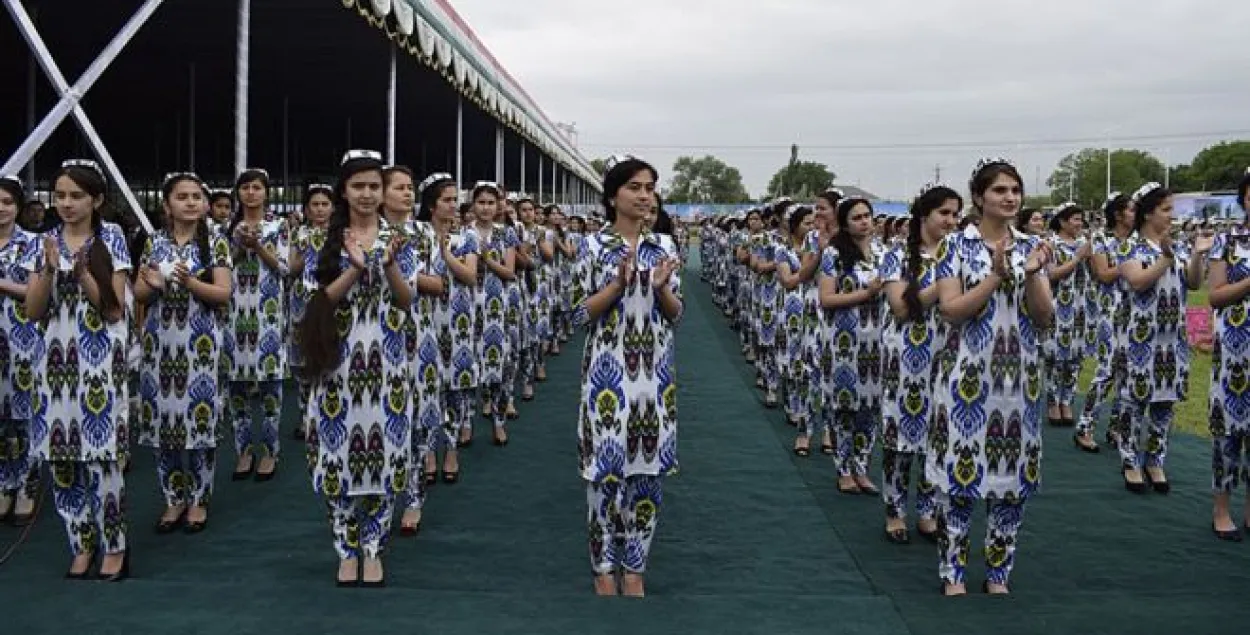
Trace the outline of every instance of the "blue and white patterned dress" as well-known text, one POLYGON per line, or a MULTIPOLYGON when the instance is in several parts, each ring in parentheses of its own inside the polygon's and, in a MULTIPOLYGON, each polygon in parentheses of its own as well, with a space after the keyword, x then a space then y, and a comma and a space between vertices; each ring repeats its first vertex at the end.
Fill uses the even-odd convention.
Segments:
MULTIPOLYGON (((882 434, 884 447, 897 452, 922 453, 926 451, 932 415, 935 380, 947 342, 948 323, 941 319, 935 305, 925 310, 921 320, 899 320, 890 309, 886 311, 882 333, 883 357, 882 434)), ((879 276, 884 284, 893 282, 907 284, 909 280, 904 271, 908 256, 905 245, 899 245, 888 251, 882 260, 879 276)), ((917 280, 919 290, 924 291, 936 283, 934 257, 921 252, 922 262, 917 280)))
MULTIPOLYGON (((1013 229, 1009 257, 1009 277, 1002 281, 981 311, 953 329, 952 337, 958 337, 959 344, 951 373, 941 372, 935 386, 935 406, 931 447, 926 459, 926 476, 943 493, 956 498, 1025 500, 1040 486, 1042 449, 1041 425, 1042 369, 1037 332, 1025 306, 1025 266, 1028 257, 1040 240, 1013 229)), ((945 238, 936 255, 936 279, 957 279, 962 293, 971 290, 989 276, 992 268, 992 255, 976 224, 945 238)), ((1044 270, 1033 275, 1046 275, 1044 270)))
MULTIPOLYGON (((637 476, 662 476, 678 472, 675 363, 672 344, 675 324, 663 314, 651 282, 652 269, 664 259, 678 256, 664 248, 656 234, 646 233, 639 239, 635 257, 635 274, 619 300, 592 323, 584 303, 574 308, 574 324, 589 327, 582 364, 583 374, 578 428, 579 470, 583 479, 595 483, 637 476)), ((616 278, 620 262, 628 249, 628 243, 610 227, 587 237, 585 270, 588 298, 599 292, 616 278)), ((681 287, 679 272, 674 272, 669 284, 680 299, 681 287)))
POLYGON ((287 345, 284 331, 288 328, 286 301, 283 285, 287 270, 290 249, 286 223, 281 220, 264 220, 259 227, 258 246, 270 252, 280 264, 280 268, 275 270, 264 264, 256 253, 243 247, 230 237, 234 251, 233 288, 230 310, 231 326, 228 339, 231 381, 242 382, 281 381, 287 376, 287 345))
MULTIPOLYGON (((42 354, 45 344, 40 326, 26 317, 24 303, 0 293, 0 365, 0 419, 24 421, 31 417, 32 399, 31 391, 34 382, 33 365, 42 354)), ((15 225, 8 241, 0 250, 0 277, 20 285, 28 284, 29 272, 38 265, 31 260, 40 250, 40 236, 26 231, 15 225)))

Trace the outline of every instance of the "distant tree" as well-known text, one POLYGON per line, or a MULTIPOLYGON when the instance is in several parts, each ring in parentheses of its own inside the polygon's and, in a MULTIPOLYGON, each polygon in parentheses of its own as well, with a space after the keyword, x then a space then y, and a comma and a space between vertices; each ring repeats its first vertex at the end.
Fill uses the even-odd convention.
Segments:
POLYGON ((1191 164, 1187 166, 1186 182, 1172 185, 1175 190, 1187 190, 1210 191, 1235 189, 1250 165, 1250 141, 1224 141, 1205 148, 1197 154, 1191 164), (1180 185, 1187 186, 1181 189, 1180 185))
POLYGON ((744 185, 740 171, 714 156, 708 155, 700 158, 685 156, 679 157, 675 162, 672 169, 672 175, 665 202, 680 203, 699 203, 732 204, 748 202, 751 198, 744 185))
POLYGON ((596 175, 603 176, 606 172, 606 159, 596 158, 590 161, 591 166, 596 175))
POLYGON ((782 196, 788 196, 799 199, 805 199, 816 195, 832 185, 837 176, 824 163, 798 160, 799 147, 792 144, 790 159, 786 166, 777 171, 770 180, 767 189, 766 198, 776 198, 782 196))
MULTIPOLYGON (((1106 199, 1107 149, 1087 148, 1070 154, 1061 159, 1047 182, 1051 190, 1051 202, 1057 204, 1070 199, 1086 208, 1100 206, 1106 199)), ((1129 192, 1149 181, 1163 181, 1165 172, 1163 163, 1147 151, 1119 149, 1111 151, 1111 190, 1129 192)))

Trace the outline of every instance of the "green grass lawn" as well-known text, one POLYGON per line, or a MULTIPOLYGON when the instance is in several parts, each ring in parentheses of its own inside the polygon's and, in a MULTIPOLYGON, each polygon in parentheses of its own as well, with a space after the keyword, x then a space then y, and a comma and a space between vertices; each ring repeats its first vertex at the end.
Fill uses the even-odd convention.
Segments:
MULTIPOLYGON (((1209 433, 1207 427, 1209 386, 1211 378, 1211 357, 1209 353, 1195 351, 1191 362, 1190 375, 1189 398, 1176 406, 1175 429, 1181 431, 1206 437, 1209 433)), ((1095 363, 1092 359, 1087 359, 1083 364, 1078 386, 1081 394, 1085 394, 1092 379, 1095 363)), ((1188 306, 1204 306, 1208 304, 1206 288, 1188 294, 1188 306)))

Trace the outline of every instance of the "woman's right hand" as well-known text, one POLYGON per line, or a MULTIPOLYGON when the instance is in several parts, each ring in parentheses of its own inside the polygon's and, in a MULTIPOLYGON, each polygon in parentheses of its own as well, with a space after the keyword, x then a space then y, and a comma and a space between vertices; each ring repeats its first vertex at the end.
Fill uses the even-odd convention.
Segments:
POLYGON ((59 267, 59 247, 56 239, 50 235, 44 238, 44 260, 43 269, 47 272, 55 272, 59 267))
POLYGON ((165 279, 156 263, 151 263, 140 272, 146 284, 152 289, 158 291, 164 290, 165 286, 165 279))

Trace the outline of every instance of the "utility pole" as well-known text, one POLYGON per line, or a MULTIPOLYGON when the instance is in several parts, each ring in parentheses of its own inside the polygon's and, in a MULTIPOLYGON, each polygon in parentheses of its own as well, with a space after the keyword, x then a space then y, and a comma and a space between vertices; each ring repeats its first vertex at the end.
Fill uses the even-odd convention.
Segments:
POLYGON ((934 165, 934 179, 933 183, 936 185, 941 183, 941 167, 940 163, 934 165))

